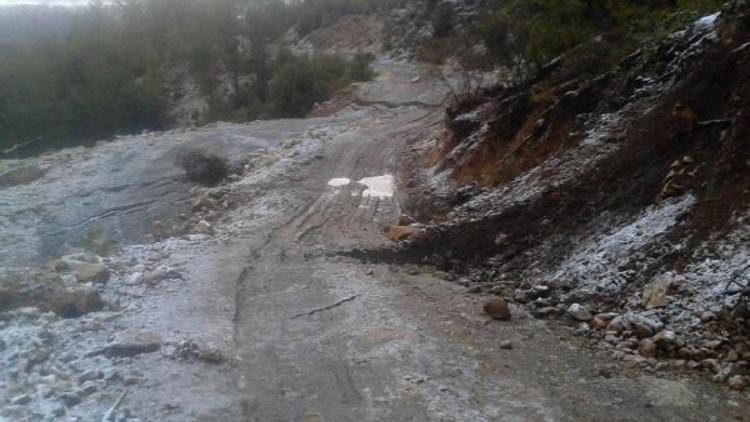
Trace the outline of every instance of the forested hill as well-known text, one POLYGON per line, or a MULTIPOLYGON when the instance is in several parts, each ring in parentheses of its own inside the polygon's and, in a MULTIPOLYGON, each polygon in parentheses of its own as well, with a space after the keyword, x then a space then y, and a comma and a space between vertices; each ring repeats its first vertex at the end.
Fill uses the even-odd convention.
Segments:
POLYGON ((291 117, 304 115, 312 106, 353 81, 368 78, 367 59, 361 56, 350 63, 332 56, 299 56, 290 53, 282 39, 294 27, 303 35, 341 14, 374 12, 380 7, 377 1, 314 1, 299 3, 272 1, 206 0, 127 0, 110 7, 96 1, 77 13, 64 9, 39 9, 56 14, 54 19, 65 27, 51 32, 49 37, 40 37, 29 43, 3 43, 0 64, 0 148, 40 138, 58 145, 102 139, 115 134, 161 129, 174 123, 168 112, 170 104, 180 100, 184 86, 199 91, 200 108, 195 110, 190 123, 199 124, 217 120, 245 121, 269 117, 291 117))

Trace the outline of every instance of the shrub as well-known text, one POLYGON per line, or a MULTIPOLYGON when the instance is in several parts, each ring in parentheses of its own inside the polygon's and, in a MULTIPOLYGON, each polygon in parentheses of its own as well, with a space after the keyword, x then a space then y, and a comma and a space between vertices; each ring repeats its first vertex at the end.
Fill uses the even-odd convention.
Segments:
POLYGON ((226 178, 229 172, 228 168, 228 164, 226 160, 213 154, 198 150, 191 150, 182 151, 177 157, 176 164, 184 170, 188 179, 193 182, 206 186, 215 186, 226 178))
POLYGON ((678 13, 689 13, 693 15, 718 9, 720 0, 660 0, 650 1, 608 0, 490 0, 477 22, 476 30, 497 62, 506 64, 518 61, 518 57, 539 63, 549 60, 589 39, 596 33, 608 33, 620 37, 636 37, 643 32, 651 32, 669 16, 678 13))

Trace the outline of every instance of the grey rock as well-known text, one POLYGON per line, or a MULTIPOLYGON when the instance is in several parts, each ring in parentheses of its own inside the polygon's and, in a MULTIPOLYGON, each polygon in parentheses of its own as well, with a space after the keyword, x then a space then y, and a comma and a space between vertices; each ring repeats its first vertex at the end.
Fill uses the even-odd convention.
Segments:
POLYGON ((109 273, 105 265, 102 263, 100 258, 95 256, 81 255, 69 255, 61 258, 62 268, 69 270, 75 275, 80 282, 101 282, 106 281, 109 277, 109 273))
POLYGON ((593 318, 592 313, 584 306, 577 303, 573 303, 567 310, 568 315, 575 320, 584 322, 589 321, 593 318))
POLYGON ((13 397, 10 402, 14 405, 25 405, 31 402, 31 396, 27 394, 24 394, 13 397))
POLYGON ((104 374, 102 371, 96 370, 90 370, 85 372, 78 378, 80 384, 86 383, 84 382, 99 380, 104 378, 104 374))
POLYGON ((666 350, 672 350, 677 344, 677 336, 675 332, 668 330, 663 330, 656 334, 653 338, 654 343, 659 349, 666 350))
POLYGON ((70 391, 72 392, 66 392, 60 395, 59 399, 68 407, 73 407, 77 405, 81 402, 81 398, 79 393, 70 391))
POLYGON ((85 384, 77 391, 81 397, 85 397, 93 394, 98 391, 98 389, 97 385, 92 382, 89 382, 85 384))
POLYGON ((746 386, 746 382, 745 378, 741 375, 735 375, 733 376, 732 376, 727 379, 727 383, 730 388, 737 390, 743 390, 746 386))
POLYGON ((155 333, 144 331, 129 331, 131 332, 120 333, 115 341, 103 350, 103 354, 109 357, 130 357, 145 353, 151 353, 160 350, 162 342, 161 338, 155 333))

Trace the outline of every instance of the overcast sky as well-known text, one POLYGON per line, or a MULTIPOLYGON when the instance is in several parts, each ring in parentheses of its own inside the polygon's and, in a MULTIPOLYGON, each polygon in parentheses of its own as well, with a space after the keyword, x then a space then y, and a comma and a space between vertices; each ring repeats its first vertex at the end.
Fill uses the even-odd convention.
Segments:
POLYGON ((59 5, 82 6, 88 4, 88 0, 0 0, 0 5, 27 5, 31 4, 36 5, 59 5))

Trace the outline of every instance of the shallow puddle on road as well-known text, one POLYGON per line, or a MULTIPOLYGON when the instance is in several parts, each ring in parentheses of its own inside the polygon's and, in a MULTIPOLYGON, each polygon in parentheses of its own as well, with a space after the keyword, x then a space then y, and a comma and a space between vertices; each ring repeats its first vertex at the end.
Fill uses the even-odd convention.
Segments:
POLYGON ((362 197, 374 197, 379 199, 383 199, 392 197, 394 193, 394 179, 392 175, 385 174, 381 176, 367 177, 356 182, 367 187, 362 193, 362 197))
POLYGON ((347 178, 335 178, 330 180, 329 180, 327 184, 332 187, 340 187, 345 186, 350 184, 351 180, 347 178))
MULTIPOLYGON (((355 183, 365 187, 361 194, 363 198, 367 198, 371 197, 379 199, 385 199, 393 196, 395 189, 394 176, 387 174, 386 175, 367 177, 363 178, 355 183)), ((342 177, 330 179, 327 183, 328 186, 336 188, 347 186, 351 183, 351 179, 342 177)), ((351 196, 358 196, 358 192, 352 192, 351 196)), ((339 193, 337 189, 334 193, 339 193)))

